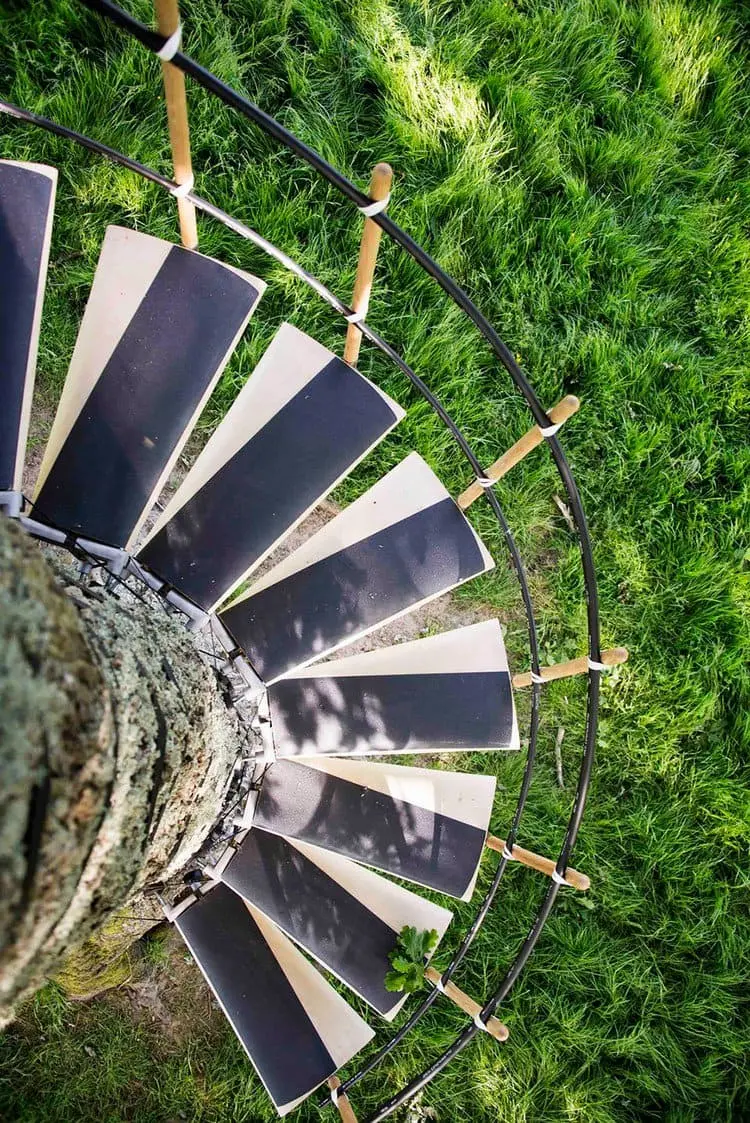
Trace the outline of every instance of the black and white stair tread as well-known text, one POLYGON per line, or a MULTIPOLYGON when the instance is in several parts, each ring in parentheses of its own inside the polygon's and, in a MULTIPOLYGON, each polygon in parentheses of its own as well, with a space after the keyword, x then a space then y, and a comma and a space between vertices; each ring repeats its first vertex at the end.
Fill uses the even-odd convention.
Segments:
POLYGON ((351 505, 252 586, 250 590, 221 613, 221 620, 247 655, 257 674, 268 683, 321 657, 433 599, 491 568, 494 564, 485 546, 436 476, 418 454, 412 453, 351 505))
POLYGON ((161 577, 209 612, 226 597, 403 417, 404 411, 367 379, 320 344, 290 324, 283 324, 253 373, 150 534, 138 557, 161 577))
POLYGON ((174 921, 251 1060, 280 1115, 288 1113, 371 1040, 373 1031, 292 944, 275 925, 221 882, 217 882, 174 921))
POLYGON ((35 516, 68 531, 116 546, 133 547, 145 518, 160 491, 262 294, 265 283, 230 266, 145 234, 110 225, 106 231, 92 287, 38 480, 35 516))
POLYGON ((384 978, 390 969, 389 954, 395 947, 399 933, 405 924, 424 930, 436 929, 441 938, 451 920, 451 912, 339 855, 261 830, 250 830, 237 851, 229 850, 214 874, 267 916, 301 947, 390 1021, 407 998, 385 989, 384 978))
POLYGON ((472 894, 490 820, 496 782, 495 777, 330 757, 305 759, 305 763, 279 759, 268 768, 254 811, 252 826, 314 845, 447 895, 468 900, 472 894))
POLYGON ((279 757, 334 755, 372 755, 469 750, 518 749, 519 741, 508 665, 499 620, 489 620, 435 636, 338 659, 296 671, 270 686, 268 692, 274 753, 279 757))
POLYGON ((2 160, 0 164, 0 491, 20 491, 34 384, 40 325, 52 229, 57 170, 41 164, 2 160))

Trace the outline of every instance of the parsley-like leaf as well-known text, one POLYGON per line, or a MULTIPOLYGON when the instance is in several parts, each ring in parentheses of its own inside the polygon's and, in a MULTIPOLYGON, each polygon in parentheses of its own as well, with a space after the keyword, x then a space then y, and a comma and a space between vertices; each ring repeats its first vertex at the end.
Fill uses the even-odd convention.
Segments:
POLYGON ((387 973, 385 980, 386 990, 409 993, 418 989, 424 983, 424 962, 437 945, 439 937, 436 930, 417 931, 416 927, 404 926, 399 935, 396 945, 389 954, 392 970, 387 973))

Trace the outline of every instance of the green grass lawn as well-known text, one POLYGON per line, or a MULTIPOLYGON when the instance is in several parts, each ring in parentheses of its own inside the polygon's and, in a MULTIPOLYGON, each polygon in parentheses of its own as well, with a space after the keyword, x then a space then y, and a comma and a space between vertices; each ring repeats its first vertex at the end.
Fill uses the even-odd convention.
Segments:
MULTIPOLYGON (((372 163, 387 158, 397 171, 391 213, 462 283, 519 356, 545 404, 575 392, 584 405, 562 434, 589 513, 599 575, 605 645, 625 644, 632 661, 605 680, 597 769, 574 863, 593 877, 586 899, 565 893, 526 972, 500 1012, 512 1032, 507 1046, 477 1040, 423 1095, 439 1119, 538 1123, 623 1120, 720 1121, 750 1119, 748 999, 749 676, 748 589, 750 108, 746 5, 692 0, 467 0, 463 4, 425 0, 184 0, 187 51, 271 112, 364 187, 372 163)), ((196 1028, 194 1037, 174 1042, 107 999, 73 1007, 50 988, 0 1040, 0 1119, 38 1123, 269 1120, 275 1116, 229 1030, 196 1028)), ((169 170, 157 62, 69 0, 4 6, 0 19, 0 94, 169 170)), ((312 173, 201 91, 190 91, 197 189, 280 244, 345 297, 351 290, 360 224, 312 173)), ((154 187, 43 134, 0 120, 0 156, 50 161, 62 169, 40 364, 40 406, 53 401, 60 389, 106 223, 119 222, 174 239, 174 204, 154 187)), ((471 327, 399 250, 387 246, 369 319, 435 389, 488 463, 525 429, 529 419, 505 375, 471 327)), ((529 566, 545 659, 556 662, 586 650, 578 550, 552 497, 562 491, 543 449, 497 488, 529 566)), ((270 287, 203 420, 214 426, 284 317, 340 351, 344 334, 337 318, 299 283, 222 228, 201 219, 201 249, 263 275, 270 287)), ((521 842, 553 854, 570 805, 582 729, 584 685, 574 681, 545 692, 539 766, 521 842), (566 791, 555 783, 553 745, 562 724, 566 791)), ((340 495, 347 500, 416 446, 456 493, 468 481, 447 436, 384 361, 365 348, 360 367, 410 408, 408 419, 340 495)), ((489 994, 515 953, 546 885, 527 870, 511 868, 492 914, 456 979, 469 993, 489 994)), ((361 1119, 449 1044, 463 1019, 442 1003, 353 1099, 361 1119)), ((526 660, 517 591, 502 559, 497 571, 459 594, 489 604, 508 624, 508 645, 519 667, 526 660)), ((501 786, 493 828, 506 828, 523 763, 474 757, 468 767, 497 770, 501 786)), ((501 560, 500 535, 477 503, 476 524, 501 560)), ((487 855, 479 887, 488 883, 495 861, 487 855)), ((131 9, 148 18, 147 0, 131 0, 131 9)), ((473 912, 459 905, 457 932, 473 912)))

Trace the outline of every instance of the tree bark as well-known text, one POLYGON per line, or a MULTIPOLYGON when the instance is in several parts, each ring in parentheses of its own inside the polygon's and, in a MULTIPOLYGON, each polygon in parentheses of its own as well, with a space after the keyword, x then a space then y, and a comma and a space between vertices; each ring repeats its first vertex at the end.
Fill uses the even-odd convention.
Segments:
POLYGON ((222 811, 242 734, 236 712, 227 705, 214 675, 201 660, 187 631, 161 610, 130 597, 122 601, 99 587, 78 584, 74 569, 30 539, 11 520, 0 518, 0 937, 0 1022, 12 1016, 13 1007, 59 968, 68 952, 102 927, 113 914, 150 885, 162 884, 181 870, 199 850, 222 811))

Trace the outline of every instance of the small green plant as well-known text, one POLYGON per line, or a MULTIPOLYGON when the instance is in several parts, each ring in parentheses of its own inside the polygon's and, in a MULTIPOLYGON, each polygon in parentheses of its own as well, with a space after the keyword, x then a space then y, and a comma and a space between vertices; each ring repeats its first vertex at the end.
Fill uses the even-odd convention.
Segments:
POLYGON ((425 960, 436 947, 439 938, 436 930, 424 930, 420 932, 414 927, 404 926, 399 935, 397 943, 389 956, 392 969, 385 976, 385 986, 388 991, 410 993, 422 986, 424 980, 425 960))

